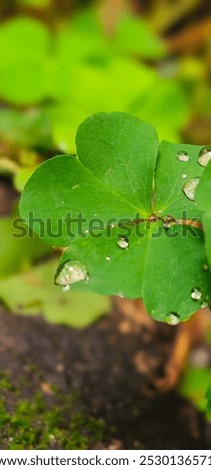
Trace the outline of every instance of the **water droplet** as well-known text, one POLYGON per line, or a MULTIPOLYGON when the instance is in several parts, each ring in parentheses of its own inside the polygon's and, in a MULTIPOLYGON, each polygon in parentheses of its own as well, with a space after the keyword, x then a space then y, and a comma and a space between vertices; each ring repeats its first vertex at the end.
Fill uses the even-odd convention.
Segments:
POLYGON ((187 198, 191 200, 192 201, 194 201, 195 194, 196 188, 198 184, 200 179, 199 177, 194 177, 196 178, 193 178, 188 182, 184 184, 183 189, 184 194, 188 197, 187 198))
POLYGON ((64 263, 58 268, 55 278, 55 284, 57 284, 63 286, 71 285, 72 284, 79 281, 86 280, 88 275, 87 268, 77 261, 72 260, 64 263))
POLYGON ((93 216, 93 217, 97 217, 98 215, 98 213, 94 213, 93 216))
POLYGON ((209 268, 208 264, 204 264, 203 267, 203 268, 206 272, 209 268))
POLYGON ((85 231, 86 234, 89 234, 89 230, 87 228, 85 231))
POLYGON ((196 287, 192 289, 191 292, 191 297, 192 299, 198 301, 199 299, 200 301, 202 297, 202 293, 201 290, 197 287, 196 287))
POLYGON ((124 298, 123 292, 122 294, 121 291, 118 295, 118 297, 123 298, 124 298))
POLYGON ((178 324, 180 322, 180 318, 178 314, 174 312, 169 312, 166 316, 166 323, 168 323, 170 325, 174 326, 178 324))
POLYGON ((208 302, 206 301, 202 301, 201 306, 202 309, 206 308, 207 306, 208 308, 208 302))
POLYGON ((106 258, 106 261, 110 261, 111 260, 110 256, 106 256, 105 260, 106 258))
POLYGON ((183 179, 187 178, 187 174, 183 174, 181 175, 183 179))
POLYGON ((117 240, 117 245, 122 249, 124 249, 128 248, 129 244, 129 242, 127 238, 123 237, 119 237, 118 242, 117 240))
POLYGON ((211 159, 211 146, 207 146, 207 147, 202 148, 199 153, 198 158, 198 162, 201 166, 206 167, 206 166, 209 162, 211 159))
POLYGON ((189 160, 189 156, 187 152, 185 151, 179 151, 177 154, 177 158, 179 161, 186 162, 189 160))
POLYGON ((64 292, 68 292, 71 288, 71 286, 67 284, 68 285, 62 286, 62 291, 64 292))
POLYGON ((175 225, 176 221, 174 218, 168 215, 166 217, 165 215, 162 219, 163 226, 168 229, 175 225))

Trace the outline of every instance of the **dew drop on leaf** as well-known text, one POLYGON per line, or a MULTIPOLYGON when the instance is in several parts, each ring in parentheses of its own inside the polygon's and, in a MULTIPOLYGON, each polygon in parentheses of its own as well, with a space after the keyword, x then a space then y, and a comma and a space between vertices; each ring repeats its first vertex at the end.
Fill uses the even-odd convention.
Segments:
POLYGON ((110 259, 110 256, 106 256, 106 261, 110 261, 111 257, 110 259))
POLYGON ((201 306, 202 309, 206 308, 207 306, 208 308, 208 302, 206 301, 202 301, 201 306))
POLYGON ((124 249, 128 248, 129 244, 129 242, 127 238, 123 237, 119 237, 118 242, 117 240, 117 245, 122 249, 124 249))
POLYGON ((204 264, 203 267, 204 271, 207 271, 209 268, 208 264, 204 264))
POLYGON ((188 197, 187 198, 191 200, 192 201, 194 201, 196 188, 198 184, 200 179, 199 177, 194 177, 196 178, 193 178, 188 182, 184 184, 183 189, 184 194, 188 197))
POLYGON ((81 281, 86 280, 88 276, 87 268, 84 266, 79 262, 72 260, 64 263, 60 266, 59 267, 56 273, 55 278, 55 284, 63 286, 68 286, 74 283, 81 281))
POLYGON ((176 222, 176 220, 172 217, 168 215, 166 216, 164 216, 162 220, 163 226, 168 229, 174 226, 176 222))
POLYGON ((62 291, 64 292, 68 292, 71 288, 71 286, 67 284, 68 285, 62 286, 62 291))
POLYGON ((174 312, 169 312, 166 316, 166 323, 173 326, 177 325, 180 321, 180 318, 178 314, 174 312))
POLYGON ((181 175, 183 179, 187 178, 187 174, 183 174, 181 175))
POLYGON ((189 156, 187 152, 186 151, 182 151, 182 150, 178 152, 177 155, 177 159, 182 162, 187 162, 189 160, 189 156))
POLYGON ((202 297, 202 293, 201 290, 197 287, 196 287, 192 289, 191 292, 191 297, 192 299, 198 301, 199 299, 200 301, 202 297))
POLYGON ((199 153, 198 158, 198 162, 201 166, 206 167, 206 166, 209 162, 211 159, 211 146, 207 146, 207 147, 202 148, 199 153))

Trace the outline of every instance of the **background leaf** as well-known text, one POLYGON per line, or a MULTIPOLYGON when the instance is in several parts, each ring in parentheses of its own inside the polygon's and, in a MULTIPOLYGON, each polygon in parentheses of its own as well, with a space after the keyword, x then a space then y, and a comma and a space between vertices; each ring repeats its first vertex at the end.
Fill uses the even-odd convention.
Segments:
POLYGON ((53 323, 58 323, 76 327, 82 327, 87 325, 94 321, 101 315, 107 313, 110 309, 108 298, 89 292, 79 292, 63 293, 60 288, 53 285, 52 280, 52 273, 56 267, 56 261, 51 261, 43 264, 24 274, 13 276, 6 280, 0 280, 0 297, 10 310, 18 314, 26 315, 31 314, 41 314, 49 321, 53 323), (14 294, 11 296, 11 291, 14 294))
POLYGON ((208 394, 206 397, 207 385, 211 380, 211 368, 201 368, 191 367, 186 373, 180 385, 180 392, 186 397, 192 401, 201 411, 205 412, 207 407, 207 402, 208 394))
POLYGON ((33 103, 42 99, 46 96, 48 83, 47 75, 48 59, 49 35, 48 31, 41 23, 29 18, 20 17, 11 20, 1 25, 0 30, 0 97, 18 104, 26 104, 33 103), (7 46, 5 49, 5 43, 7 46))
POLYGON ((159 58, 165 56, 166 48, 163 42, 159 38, 155 36, 146 23, 143 19, 130 15, 125 14, 119 19, 119 23, 117 29, 115 40, 115 44, 118 48, 124 52, 131 54, 136 54, 142 57, 147 58, 154 59, 159 58))

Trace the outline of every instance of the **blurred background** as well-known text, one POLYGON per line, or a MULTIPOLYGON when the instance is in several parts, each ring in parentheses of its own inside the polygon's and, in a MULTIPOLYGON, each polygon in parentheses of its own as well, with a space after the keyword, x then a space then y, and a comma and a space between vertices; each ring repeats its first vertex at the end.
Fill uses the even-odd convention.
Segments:
MULTIPOLYGON (((38 164, 57 154, 75 152, 74 138, 78 125, 89 115, 96 112, 123 111, 130 113, 150 123, 156 127, 160 139, 204 145, 210 144, 211 124, 211 17, 207 0, 15 0, 0 0, 0 222, 1 244, 0 267, 0 298, 3 305, 9 310, 18 314, 42 314, 48 321, 76 327, 87 326, 110 309, 110 300, 92 293, 75 292, 63 295, 59 288, 54 286, 53 281, 58 255, 36 238, 12 239, 12 224, 14 217, 18 216, 18 204, 19 196, 27 180, 38 164)), ((204 395, 207 385, 211 380, 211 354, 207 353, 211 343, 211 328, 207 322, 206 331, 206 347, 194 355, 181 385, 182 392, 204 410, 206 406, 204 395)))

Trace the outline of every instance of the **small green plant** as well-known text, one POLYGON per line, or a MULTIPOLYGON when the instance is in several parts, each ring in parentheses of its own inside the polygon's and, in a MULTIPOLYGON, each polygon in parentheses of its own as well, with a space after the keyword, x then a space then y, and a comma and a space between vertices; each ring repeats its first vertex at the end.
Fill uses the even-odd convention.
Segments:
POLYGON ((48 243, 54 246, 63 247, 63 252, 55 278, 55 283, 61 285, 65 291, 77 284, 100 294, 123 296, 129 298, 143 298, 147 311, 157 320, 173 324, 186 320, 199 309, 207 306, 211 298, 211 289, 209 265, 211 261, 211 162, 211 148, 185 144, 175 144, 164 141, 159 144, 155 129, 150 125, 128 114, 115 112, 113 113, 101 113, 91 116, 80 125, 76 137, 77 155, 63 155, 50 159, 38 167, 25 186, 20 203, 20 211, 27 224, 48 243))

